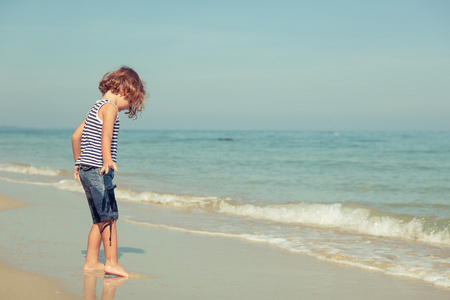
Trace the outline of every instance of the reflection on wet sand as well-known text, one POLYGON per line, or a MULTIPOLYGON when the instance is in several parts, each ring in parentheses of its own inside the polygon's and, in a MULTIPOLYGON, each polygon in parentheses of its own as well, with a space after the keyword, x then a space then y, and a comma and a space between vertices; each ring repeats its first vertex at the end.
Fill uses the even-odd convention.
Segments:
POLYGON ((103 278, 103 287, 101 296, 100 300, 110 300, 114 299, 115 293, 117 288, 124 282, 129 278, 113 276, 109 276, 102 272, 90 271, 92 272, 84 272, 84 280, 83 295, 85 300, 97 300, 97 282, 99 277, 103 278))

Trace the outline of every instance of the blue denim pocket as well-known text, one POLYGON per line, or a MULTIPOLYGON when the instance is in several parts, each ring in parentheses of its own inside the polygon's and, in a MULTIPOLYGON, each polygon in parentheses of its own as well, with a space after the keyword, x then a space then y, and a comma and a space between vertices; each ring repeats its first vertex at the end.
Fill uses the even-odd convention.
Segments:
POLYGON ((84 188, 86 186, 91 188, 95 187, 98 189, 103 189, 104 184, 103 181, 100 176, 100 170, 101 168, 89 166, 80 166, 79 171, 81 183, 82 183, 84 188))

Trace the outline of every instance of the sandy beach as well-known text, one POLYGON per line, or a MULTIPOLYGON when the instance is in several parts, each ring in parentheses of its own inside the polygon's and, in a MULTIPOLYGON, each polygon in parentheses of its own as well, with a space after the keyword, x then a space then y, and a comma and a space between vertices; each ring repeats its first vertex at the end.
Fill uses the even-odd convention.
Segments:
POLYGON ((55 189, 49 186, 31 185, 0 180, 1 205, 0 224, 2 230, 0 259, 4 262, 1 266, 0 293, 6 299, 25 299, 31 295, 35 299, 96 299, 101 297, 111 299, 229 299, 407 299, 449 299, 450 289, 439 288, 422 281, 385 275, 378 272, 354 268, 318 260, 310 257, 285 251, 266 244, 249 242, 225 237, 199 235, 131 224, 122 221, 118 223, 119 245, 119 260, 131 274, 129 279, 116 278, 92 273, 84 274, 82 270, 84 259, 87 234, 91 226, 91 220, 84 195, 55 189))
MULTIPOLYGON (((78 297, 67 292, 63 285, 55 279, 36 273, 27 272, 13 268, 13 267, 0 263, 0 294, 3 299, 78 299, 78 297)), ((0 194, 0 213, 7 210, 16 209, 27 206, 27 203, 15 200, 7 196, 0 194)))

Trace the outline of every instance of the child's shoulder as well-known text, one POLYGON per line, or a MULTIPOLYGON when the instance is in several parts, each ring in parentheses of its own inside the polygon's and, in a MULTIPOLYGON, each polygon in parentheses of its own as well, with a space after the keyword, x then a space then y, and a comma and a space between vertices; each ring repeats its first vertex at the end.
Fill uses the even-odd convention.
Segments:
POLYGON ((99 104, 100 106, 98 112, 99 117, 100 115, 104 117, 102 118, 109 117, 116 119, 118 116, 118 109, 116 105, 112 102, 108 100, 102 99, 99 104))

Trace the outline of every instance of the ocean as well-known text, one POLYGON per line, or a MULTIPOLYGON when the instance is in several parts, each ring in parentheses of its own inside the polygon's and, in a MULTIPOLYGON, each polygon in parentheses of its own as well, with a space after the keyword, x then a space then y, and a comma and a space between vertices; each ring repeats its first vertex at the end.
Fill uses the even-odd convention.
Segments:
MULTIPOLYGON (((345 265, 423 280, 442 287, 450 287, 450 131, 424 131, 178 131, 122 130, 119 134, 118 169, 115 179, 117 186, 116 192, 121 220, 139 226, 148 226, 199 234, 220 236, 267 244, 289 251, 345 265)), ((53 130, 2 128, 0 132, 0 180, 46 185, 72 193, 83 193, 81 185, 72 178, 73 162, 71 143, 72 130, 53 130)))

